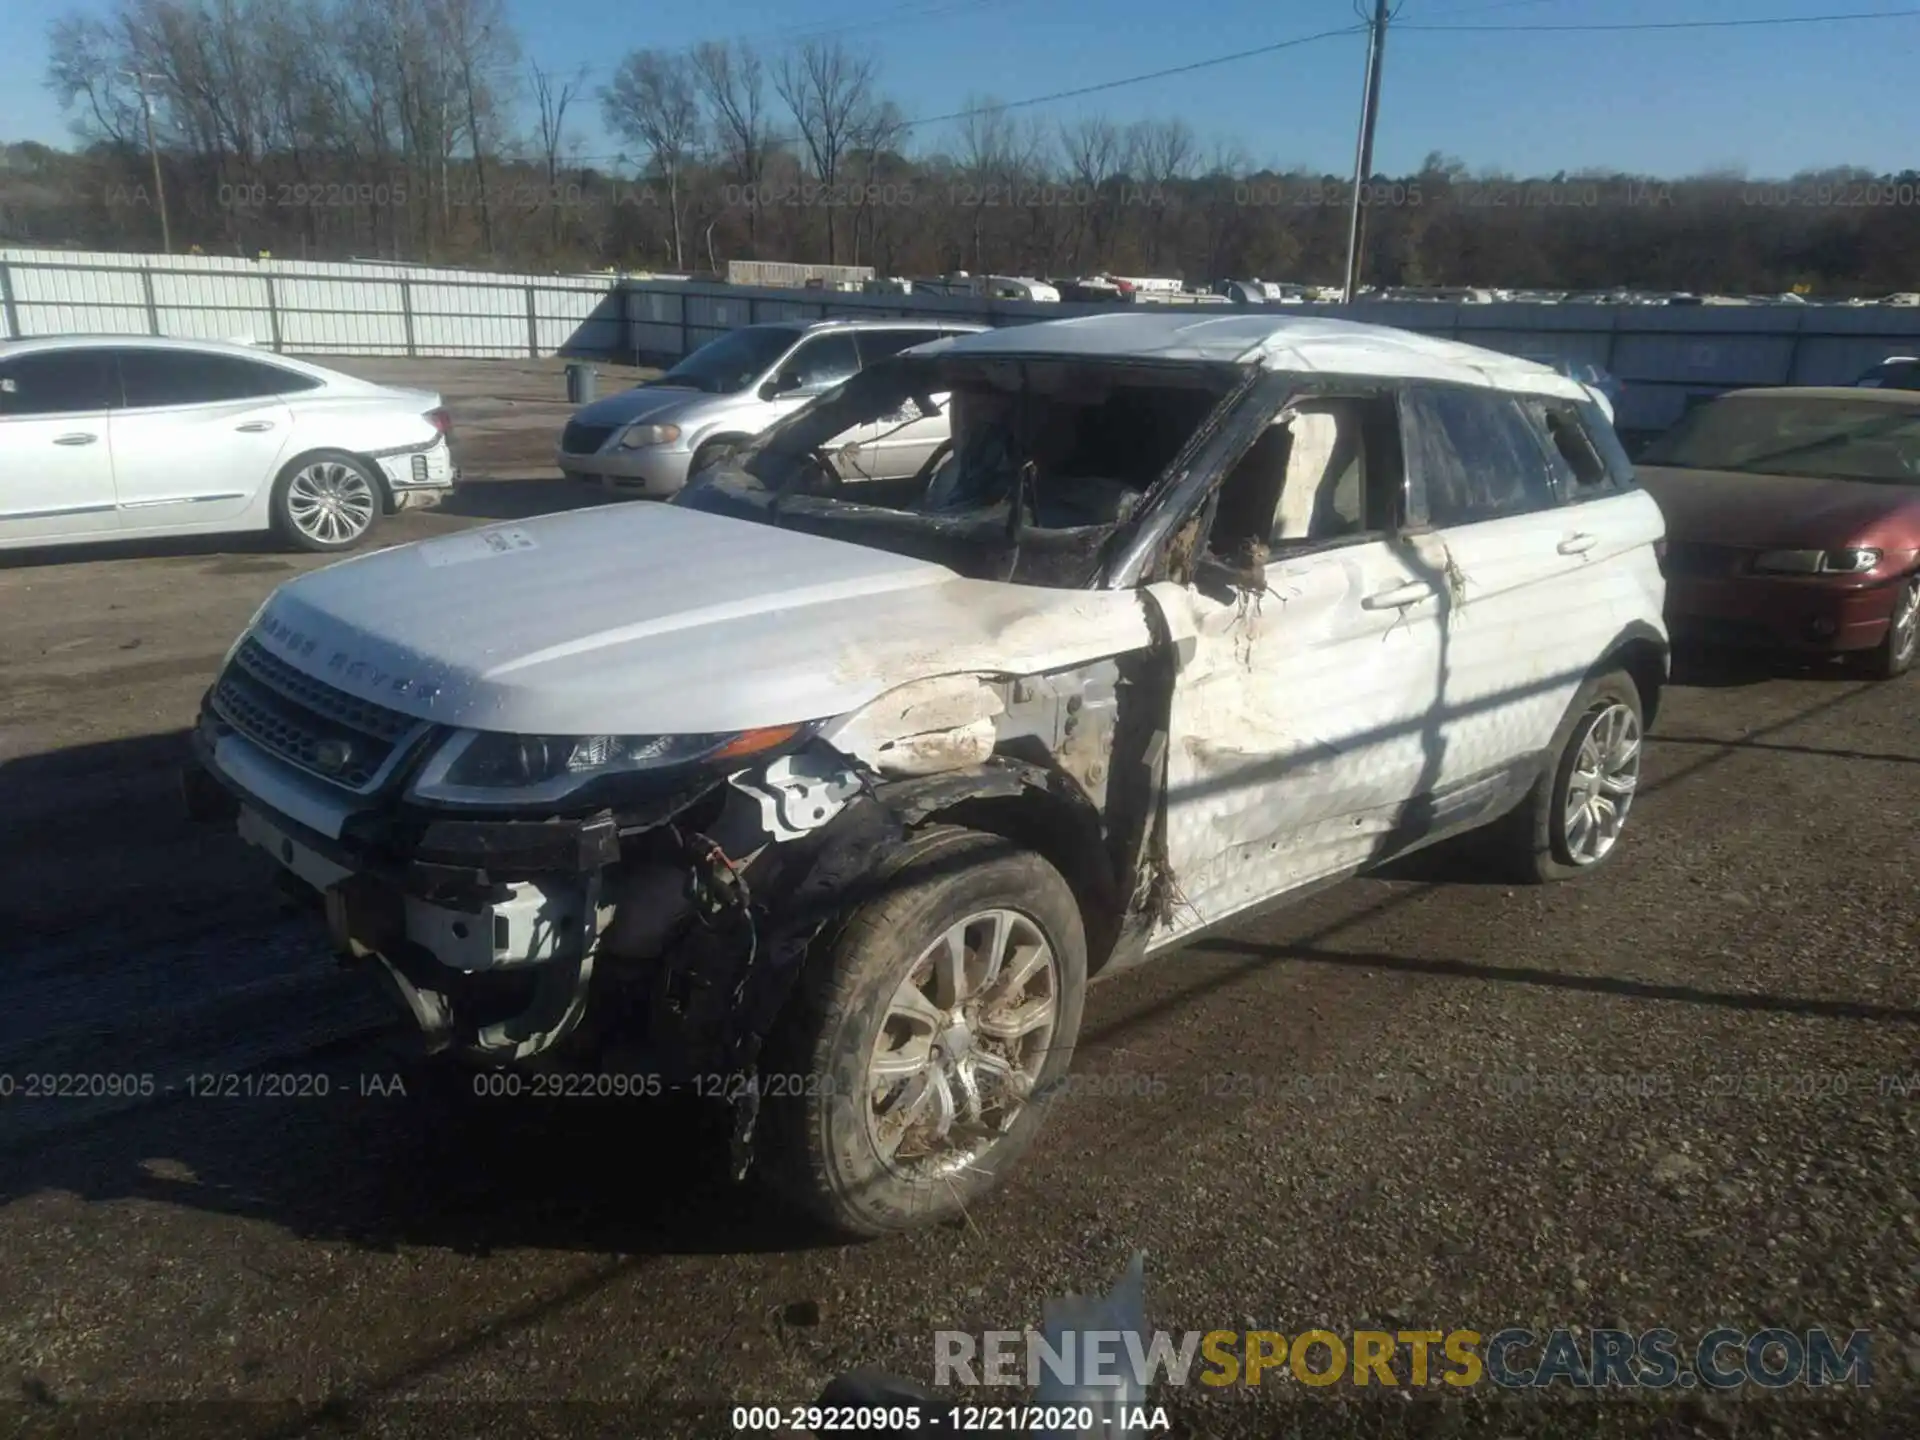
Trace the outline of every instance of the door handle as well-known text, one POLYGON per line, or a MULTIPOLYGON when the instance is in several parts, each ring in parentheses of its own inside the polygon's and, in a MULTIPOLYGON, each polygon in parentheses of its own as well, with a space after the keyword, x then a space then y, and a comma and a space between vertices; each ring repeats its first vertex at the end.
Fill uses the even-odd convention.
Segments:
POLYGON ((273 422, 256 421, 241 424, 235 427, 238 432, 255 433, 270 431, 273 427, 273 422))
POLYGON ((64 446, 77 446, 91 444, 97 442, 97 435, 90 433, 73 433, 56 438, 54 443, 64 446))
POLYGON ((1593 534, 1577 533, 1561 541, 1557 547, 1558 553, 1565 555, 1575 555, 1584 554, 1595 546, 1597 539, 1593 534))
POLYGON ((1413 604, 1434 594, 1434 587, 1428 583, 1416 581, 1366 597, 1362 601, 1363 608, 1373 610, 1397 608, 1413 604))

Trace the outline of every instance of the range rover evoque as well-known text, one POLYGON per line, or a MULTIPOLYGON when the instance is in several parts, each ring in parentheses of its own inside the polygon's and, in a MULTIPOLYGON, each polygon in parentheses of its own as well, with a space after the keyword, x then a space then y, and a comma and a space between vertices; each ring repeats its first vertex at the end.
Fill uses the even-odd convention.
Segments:
POLYGON ((464 532, 364 556, 288 581, 262 607, 205 697, 186 789, 197 814, 225 816, 321 897, 335 947, 388 978, 433 1050, 468 1063, 739 1076, 735 1132, 743 1161, 838 1228, 868 1235, 944 1218, 988 1189, 1031 1141, 1073 1057, 1086 984, 1273 903, 1462 831, 1486 829, 1490 857, 1535 882, 1587 874, 1617 854, 1668 665, 1656 547, 1664 528, 1591 393, 1545 367, 1436 339, 1324 319, 1127 314, 1020 326, 922 345, 861 373, 770 430, 663 506, 610 506, 464 532), (910 477, 846 484, 831 461, 840 438, 912 403, 950 418, 950 439, 910 477))

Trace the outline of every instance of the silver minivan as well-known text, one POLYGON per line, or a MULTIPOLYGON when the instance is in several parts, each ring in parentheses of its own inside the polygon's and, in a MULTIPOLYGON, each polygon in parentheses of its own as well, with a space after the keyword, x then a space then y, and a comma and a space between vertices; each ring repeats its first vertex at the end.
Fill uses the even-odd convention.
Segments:
MULTIPOLYGON (((565 428, 556 462, 574 478, 597 481, 613 492, 653 498, 675 495, 693 474, 730 455, 763 430, 844 382, 859 370, 911 347, 988 328, 973 324, 902 319, 878 321, 839 320, 774 322, 745 326, 701 346, 660 377, 581 407, 565 428)), ((919 415, 916 410, 855 429, 833 450, 844 480, 897 479, 913 475, 948 437, 946 414, 919 415)))

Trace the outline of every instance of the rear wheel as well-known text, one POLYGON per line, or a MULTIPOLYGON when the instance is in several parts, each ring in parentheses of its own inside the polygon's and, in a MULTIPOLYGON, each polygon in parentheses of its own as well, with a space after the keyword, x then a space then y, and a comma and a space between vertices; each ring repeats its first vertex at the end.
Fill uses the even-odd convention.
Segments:
POLYGON ((1920 653, 1920 577, 1912 577, 1905 582, 1895 600, 1888 631, 1880 645, 1867 654, 1865 663, 1869 674, 1876 679, 1894 679, 1911 669, 1920 653))
POLYGON ((385 486, 362 460, 344 452, 323 450, 297 458, 284 469, 275 484, 271 505, 273 525, 284 540, 305 551, 325 553, 345 551, 361 543, 373 529, 385 506, 385 486))
POLYGON ((1497 827, 1496 838, 1506 868, 1524 883, 1544 883, 1572 878, 1596 870, 1615 854, 1638 790, 1643 746, 1643 706, 1637 686, 1626 672, 1612 672, 1584 684, 1557 731, 1548 764, 1521 806, 1497 827))
POLYGON ((860 907, 809 961, 798 993, 770 1043, 763 1075, 771 1088, 760 1121, 760 1160, 769 1185, 841 1233, 872 1235, 915 1228, 956 1216, 994 1187, 1031 1143, 1043 1120, 1044 1097, 1067 1071, 1079 1028, 1086 976, 1086 941, 1077 902, 1066 882, 1046 860, 997 837, 945 827, 922 833, 888 880, 883 896, 860 907))

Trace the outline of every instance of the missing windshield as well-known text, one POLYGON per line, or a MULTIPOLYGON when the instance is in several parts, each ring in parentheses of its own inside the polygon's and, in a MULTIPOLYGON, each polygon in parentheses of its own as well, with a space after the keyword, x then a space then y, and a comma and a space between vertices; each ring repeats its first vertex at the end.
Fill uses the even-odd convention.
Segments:
POLYGON ((677 502, 937 560, 975 578, 1062 585, 1087 584, 1111 538, 1132 520, 1184 447, 1241 377, 1233 367, 958 357, 903 358, 872 368, 773 429, 729 464, 709 472, 677 502))

